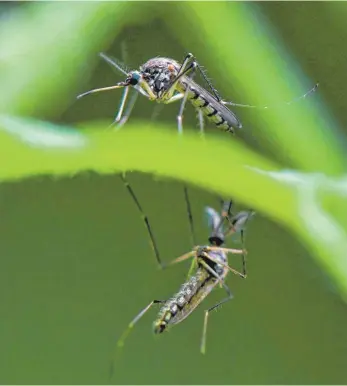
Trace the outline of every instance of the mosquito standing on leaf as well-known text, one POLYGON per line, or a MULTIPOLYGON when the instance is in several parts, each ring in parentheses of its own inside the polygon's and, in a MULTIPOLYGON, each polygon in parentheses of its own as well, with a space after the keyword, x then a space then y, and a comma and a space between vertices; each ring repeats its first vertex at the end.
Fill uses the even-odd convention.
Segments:
MULTIPOLYGON (((205 311, 202 337, 201 342, 201 352, 205 354, 207 326, 210 312, 231 299, 232 295, 230 289, 224 282, 229 271, 242 278, 246 278, 246 255, 244 235, 244 229, 247 221, 254 214, 253 210, 240 212, 235 215, 231 214, 232 201, 224 202, 221 213, 216 212, 213 208, 207 207, 206 212, 208 216, 211 231, 208 240, 208 245, 196 246, 194 233, 192 237, 195 246, 191 251, 166 264, 162 263, 149 222, 135 194, 126 178, 122 176, 123 181, 139 210, 145 223, 158 264, 162 268, 193 258, 193 272, 177 293, 167 300, 153 300, 133 319, 117 342, 117 349, 123 348, 126 338, 134 326, 149 309, 155 304, 163 304, 153 325, 154 333, 159 334, 165 331, 171 326, 179 323, 189 316, 210 292, 218 285, 226 291, 227 297, 205 311), (241 234, 242 249, 224 248, 226 238, 235 232, 241 234), (228 265, 227 254, 237 254, 242 256, 242 273, 228 265)), ((193 219, 188 194, 185 195, 190 228, 193 232, 193 219)))
MULTIPOLYGON (((120 88, 124 88, 123 94, 118 112, 114 122, 121 126, 127 121, 129 117, 137 98, 139 92, 151 101, 155 101, 159 103, 168 104, 181 100, 181 105, 177 118, 178 130, 179 134, 183 132, 183 112, 187 100, 189 100, 198 112, 200 129, 203 132, 203 117, 205 117, 219 128, 228 132, 234 133, 234 129, 238 129, 242 128, 242 124, 235 114, 225 106, 228 105, 240 107, 257 108, 270 108, 270 106, 258 106, 239 104, 222 100, 218 92, 213 86, 200 65, 191 53, 187 54, 181 65, 173 59, 162 57, 152 58, 145 63, 137 70, 126 73, 117 62, 103 53, 99 53, 102 58, 121 72, 126 76, 126 80, 115 85, 107 87, 94 89, 81 94, 76 98, 79 98, 92 93, 120 88), (201 86, 192 79, 197 71, 199 71, 211 92, 201 86), (127 110, 123 116, 124 109, 129 92, 130 86, 136 90, 129 103, 127 110)), ((318 88, 318 82, 313 88, 303 95, 288 102, 283 102, 288 104, 304 98, 313 93, 318 88)))

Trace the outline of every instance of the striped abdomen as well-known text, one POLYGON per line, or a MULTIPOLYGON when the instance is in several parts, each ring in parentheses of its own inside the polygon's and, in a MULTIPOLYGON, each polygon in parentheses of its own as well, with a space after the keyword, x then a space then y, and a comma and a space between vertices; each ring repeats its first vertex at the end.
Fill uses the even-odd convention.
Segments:
POLYGON ((180 82, 177 87, 180 92, 184 93, 188 86, 188 98, 195 108, 201 110, 205 117, 219 128, 226 131, 230 132, 234 132, 235 128, 239 129, 243 126, 234 113, 228 109, 225 105, 215 99, 208 91, 204 89, 196 83, 191 80, 186 80, 186 78, 180 82))
POLYGON ((203 268, 199 268, 194 276, 191 277, 186 283, 182 285, 178 293, 174 295, 171 299, 166 302, 159 312, 157 320, 154 323, 154 333, 162 333, 167 328, 169 324, 176 324, 180 322, 188 316, 202 301, 212 290, 215 286, 217 282, 215 278, 209 274, 210 273, 203 268))

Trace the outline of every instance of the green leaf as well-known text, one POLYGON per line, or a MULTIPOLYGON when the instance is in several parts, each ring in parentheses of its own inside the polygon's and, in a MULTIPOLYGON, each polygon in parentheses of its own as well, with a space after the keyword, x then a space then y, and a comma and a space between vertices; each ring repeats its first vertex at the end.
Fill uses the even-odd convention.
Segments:
POLYGON ((102 174, 108 174, 123 171, 139 171, 177 179, 217 193, 227 197, 234 197, 246 205, 262 212, 295 232, 315 254, 318 262, 332 277, 340 290, 341 295, 347 300, 347 263, 345 257, 347 246, 347 236, 343 227, 323 208, 321 201, 332 196, 342 198, 347 192, 342 189, 323 189, 326 185, 325 181, 319 185, 316 175, 299 175, 295 173, 275 172, 278 166, 241 145, 230 136, 226 135, 224 141, 213 138, 206 140, 195 134, 178 135, 162 125, 159 130, 144 123, 131 124, 125 129, 118 131, 104 131, 105 125, 95 124, 83 131, 79 131, 39 121, 6 116, 0 116, 0 180, 4 181, 39 175, 62 176, 71 176, 83 171, 92 170, 102 174))

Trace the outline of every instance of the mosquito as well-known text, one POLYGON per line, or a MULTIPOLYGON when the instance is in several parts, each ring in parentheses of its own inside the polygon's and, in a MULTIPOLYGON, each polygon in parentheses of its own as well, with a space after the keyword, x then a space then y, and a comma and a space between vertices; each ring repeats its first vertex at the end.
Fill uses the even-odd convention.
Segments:
MULTIPOLYGON (((146 97, 151 101, 155 101, 163 104, 169 104, 181 100, 181 104, 177 118, 178 132, 183 133, 183 113, 187 99, 190 101, 198 113, 200 129, 203 133, 204 125, 203 117, 205 117, 219 128, 227 132, 234 133, 234 129, 238 129, 242 128, 242 124, 236 115, 225 106, 228 105, 239 107, 258 108, 267 109, 272 106, 259 106, 247 105, 224 101, 207 77, 202 67, 196 60, 193 54, 188 53, 181 64, 171 58, 161 57, 152 58, 142 65, 138 70, 134 70, 127 73, 117 62, 103 53, 98 54, 107 62, 123 73, 126 77, 125 81, 120 82, 112 86, 94 89, 81 94, 76 98, 80 98, 92 93, 116 89, 120 88, 124 88, 123 94, 118 112, 114 121, 120 127, 127 121, 134 106, 139 93, 146 97), (193 78, 197 71, 199 71, 211 92, 207 90, 194 81, 193 78), (123 113, 129 93, 130 86, 136 90, 129 103, 127 110, 123 117, 123 113)), ((313 88, 301 96, 287 102, 282 103, 290 104, 306 97, 317 90, 318 82, 313 88)))
MULTIPOLYGON (((148 219, 126 177, 122 175, 122 179, 140 212, 148 232, 151 244, 159 266, 163 268, 193 258, 192 264, 193 272, 181 287, 177 293, 167 300, 153 300, 135 316, 117 342, 117 348, 121 350, 128 335, 135 325, 153 305, 158 304, 162 306, 153 325, 154 334, 162 333, 172 326, 181 322, 192 313, 195 309, 211 292, 218 285, 226 291, 227 297, 205 311, 204 321, 200 349, 201 353, 206 353, 206 338, 209 313, 234 297, 225 282, 226 275, 231 272, 242 278, 247 278, 245 239, 244 230, 247 222, 255 212, 253 210, 245 211, 232 215, 232 201, 223 202, 221 213, 210 207, 205 208, 209 221, 211 232, 208 239, 208 244, 200 246, 195 243, 194 233, 192 235, 195 247, 189 252, 165 264, 161 260, 155 240, 148 219), (239 233, 241 237, 242 249, 224 248, 226 238, 235 233, 239 233), (228 265, 228 254, 237 254, 242 256, 242 273, 228 265)), ((187 190, 185 190, 185 198, 191 231, 194 232, 192 213, 187 190)))

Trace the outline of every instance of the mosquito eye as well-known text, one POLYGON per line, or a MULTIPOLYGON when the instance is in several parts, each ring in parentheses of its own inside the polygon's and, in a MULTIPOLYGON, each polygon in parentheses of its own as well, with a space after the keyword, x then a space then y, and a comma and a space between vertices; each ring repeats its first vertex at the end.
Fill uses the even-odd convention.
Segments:
POLYGON ((140 79, 140 74, 136 73, 133 73, 130 78, 129 80, 129 84, 134 86, 135 84, 136 86, 139 81, 140 79))

